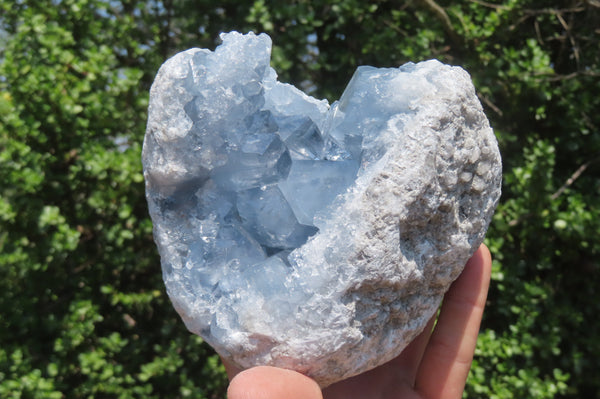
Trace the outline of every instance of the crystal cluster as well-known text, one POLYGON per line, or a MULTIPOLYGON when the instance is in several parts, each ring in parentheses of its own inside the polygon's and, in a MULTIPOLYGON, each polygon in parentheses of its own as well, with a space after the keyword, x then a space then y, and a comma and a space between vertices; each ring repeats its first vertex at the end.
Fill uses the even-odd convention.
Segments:
POLYGON ((496 141, 466 72, 434 60, 387 69, 359 67, 340 100, 332 104, 311 98, 292 86, 278 82, 270 63, 271 41, 267 35, 222 34, 223 43, 214 52, 196 48, 175 55, 162 66, 151 89, 148 125, 142 153, 147 196, 168 294, 187 327, 210 343, 222 356, 242 368, 265 364, 293 369, 315 378, 323 386, 367 370, 395 357, 421 331, 438 306, 442 296, 482 240, 500 195, 501 163, 496 141))

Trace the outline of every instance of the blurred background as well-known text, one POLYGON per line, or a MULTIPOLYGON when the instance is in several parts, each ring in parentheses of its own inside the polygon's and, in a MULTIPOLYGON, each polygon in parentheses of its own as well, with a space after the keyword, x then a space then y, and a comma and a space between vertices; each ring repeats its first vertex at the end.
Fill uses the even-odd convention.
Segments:
POLYGON ((337 99, 357 66, 396 67, 406 62, 433 58, 468 69, 500 144, 504 165, 503 195, 486 240, 494 257, 492 286, 465 398, 600 398, 598 371, 600 352, 600 302, 596 294, 600 277, 600 2, 596 0, 554 2, 527 0, 268 1, 0 0, 0 398, 176 398, 224 398, 226 379, 220 361, 200 338, 187 332, 165 294, 145 200, 140 154, 147 114, 148 92, 157 69, 169 56, 191 47, 215 48, 220 31, 267 32, 274 41, 272 63, 282 81, 292 83, 318 98, 337 99))

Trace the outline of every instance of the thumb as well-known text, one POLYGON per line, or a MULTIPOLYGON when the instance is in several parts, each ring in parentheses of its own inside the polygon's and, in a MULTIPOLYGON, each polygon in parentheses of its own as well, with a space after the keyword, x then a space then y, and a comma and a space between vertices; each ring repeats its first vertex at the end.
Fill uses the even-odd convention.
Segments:
POLYGON ((228 399, 322 399, 321 390, 315 381, 306 376, 294 371, 268 366, 259 366, 241 372, 234 377, 231 381, 228 390, 228 399))

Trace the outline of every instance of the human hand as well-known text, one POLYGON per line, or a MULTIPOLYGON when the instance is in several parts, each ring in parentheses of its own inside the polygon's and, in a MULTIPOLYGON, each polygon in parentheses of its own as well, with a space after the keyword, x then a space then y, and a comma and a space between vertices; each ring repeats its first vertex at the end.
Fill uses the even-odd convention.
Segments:
POLYGON ((231 382, 228 391, 228 399, 292 399, 296 398, 311 399, 376 399, 457 399, 461 397, 473 357, 489 284, 491 271, 491 256, 486 246, 482 244, 468 262, 459 278, 454 282, 445 296, 434 328, 435 316, 428 324, 422 333, 395 359, 363 374, 335 383, 322 391, 312 379, 294 371, 265 366, 255 367, 241 372, 230 365, 225 364, 231 382))

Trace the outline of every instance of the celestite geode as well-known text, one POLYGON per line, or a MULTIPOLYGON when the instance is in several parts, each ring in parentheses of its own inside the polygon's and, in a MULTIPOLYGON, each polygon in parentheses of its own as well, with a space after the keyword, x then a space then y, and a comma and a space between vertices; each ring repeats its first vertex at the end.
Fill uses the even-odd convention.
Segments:
POLYGON ((142 153, 147 196, 168 294, 189 330, 200 335, 223 356, 242 368, 265 364, 293 369, 313 377, 323 386, 372 368, 395 357, 419 333, 436 310, 446 290, 483 239, 500 195, 501 161, 496 141, 466 71, 433 60, 394 68, 359 67, 339 101, 329 105, 327 101, 313 99, 292 86, 278 82, 270 63, 271 40, 267 35, 222 34, 223 44, 213 52, 196 48, 175 55, 162 66, 151 89, 148 124, 142 153))

